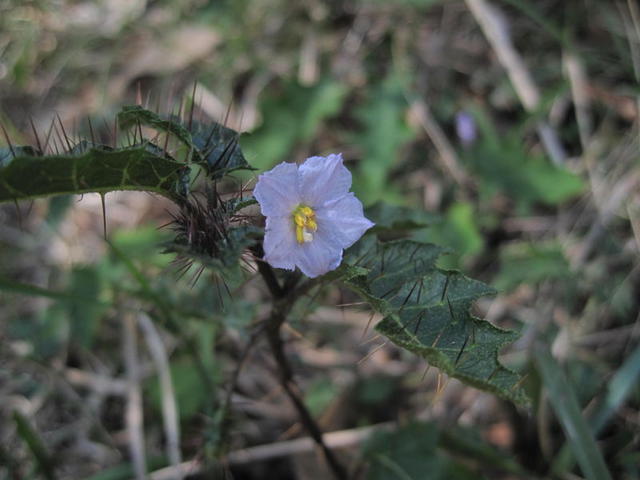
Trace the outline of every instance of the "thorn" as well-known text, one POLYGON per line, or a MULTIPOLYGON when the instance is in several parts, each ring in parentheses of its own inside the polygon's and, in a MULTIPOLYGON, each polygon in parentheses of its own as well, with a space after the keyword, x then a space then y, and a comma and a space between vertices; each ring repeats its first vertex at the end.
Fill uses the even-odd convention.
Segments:
POLYGON ((90 133, 92 144, 92 146, 95 146, 96 144, 94 132, 92 125, 91 119, 88 115, 87 120, 87 121, 90 133))
POLYGON ((103 218, 103 232, 104 240, 107 241, 107 229, 106 210, 106 205, 105 200, 106 194, 104 193, 100 193, 102 210, 103 218))
POLYGON ((184 122, 183 115, 184 98, 182 97, 181 96, 178 111, 178 116, 177 114, 178 119, 182 122, 184 122))
POLYGON ((360 345, 365 345, 374 341, 383 336, 380 334, 376 334, 371 338, 367 340, 360 343, 360 345))
POLYGON ((458 354, 454 363, 454 367, 456 367, 465 349, 469 339, 469 335, 467 335, 460 351, 458 354))
POLYGON ((234 100, 230 101, 226 111, 225 114, 224 120, 223 121, 223 125, 228 126, 228 122, 230 114, 232 107, 233 101, 234 100))
POLYGON ((44 154, 40 140, 39 136, 35 128, 32 117, 29 118, 29 119, 32 130, 33 133, 35 138, 39 153, 42 155, 44 154))
POLYGON ((70 152, 73 148, 73 147, 69 138, 67 134, 64 126, 58 113, 56 111, 56 118, 57 118, 64 136, 66 142, 69 150, 70 152))
POLYGON ((389 342, 386 341, 384 342, 373 349, 364 357, 357 362, 358 366, 359 365, 366 361, 389 342))
POLYGON ((372 310, 364 330, 361 336, 360 341, 363 342, 365 337, 369 330, 371 324, 375 315, 375 311, 372 310))
POLYGON ((417 320, 416 324, 414 328, 414 333, 413 331, 414 336, 417 336, 417 333, 419 329, 420 325, 425 313, 426 313, 426 310, 422 310, 417 316, 417 320))
POLYGON ((114 130, 113 139, 114 143, 113 148, 116 149, 117 149, 119 141, 118 143, 118 120, 117 116, 114 120, 114 127, 113 132, 114 130))
POLYGON ((205 269, 205 267, 203 264, 196 272, 192 277, 190 284, 191 282, 191 284, 190 288, 193 289, 205 269))
POLYGON ((148 109, 149 103, 150 103, 151 89, 149 89, 145 99, 144 106, 145 109, 148 109))
POLYGON ((419 282, 415 281, 412 287, 407 295, 403 301, 402 304, 401 308, 399 310, 398 314, 400 314, 403 310, 416 288, 419 282))
POLYGON ((49 142, 52 137, 53 128, 55 124, 53 120, 52 120, 49 130, 46 137, 45 142, 43 149, 44 149, 43 152, 44 154, 49 145, 49 142))
POLYGON ((3 124, 0 123, 0 128, 2 129, 3 133, 8 145, 13 157, 15 157, 16 156, 15 151, 11 142, 8 134, 3 124))
POLYGON ((22 213, 19 206, 18 200, 14 197, 14 204, 16 209, 18 224, 19 228, 23 233, 24 231, 23 226, 23 222, 22 213))
POLYGON ((196 101, 195 100, 197 84, 198 83, 194 80, 192 92, 191 103, 191 108, 189 116, 188 129, 190 131, 191 131, 193 122, 193 119, 196 101))
POLYGON ((417 305, 419 305, 424 284, 424 279, 423 277, 420 281, 420 286, 417 297, 416 302, 417 305))
MULTIPOLYGON (((445 282, 442 293, 440 302, 441 300, 441 303, 444 299, 445 298, 448 287, 450 275, 447 272, 445 282)), ((448 302, 448 299, 447 300, 448 302)))
POLYGON ((432 365, 428 364, 422 376, 421 381, 423 381, 425 380, 427 375, 431 368, 431 366, 432 365))

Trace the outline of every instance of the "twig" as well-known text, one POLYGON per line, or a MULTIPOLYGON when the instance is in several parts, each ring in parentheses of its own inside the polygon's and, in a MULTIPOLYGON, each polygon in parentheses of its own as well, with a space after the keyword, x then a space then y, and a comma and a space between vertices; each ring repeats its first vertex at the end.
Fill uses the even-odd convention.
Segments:
POLYGON ((447 137, 433 116, 425 101, 417 100, 412 103, 411 110, 415 117, 430 138, 439 154, 439 158, 445 170, 449 172, 455 181, 461 186, 469 185, 471 181, 464 169, 460 166, 460 162, 454 148, 449 141, 447 137))
POLYGON ((318 281, 312 280, 307 282, 294 289, 294 282, 287 282, 287 290, 280 288, 274 273, 270 266, 266 262, 258 261, 258 268, 274 297, 273 308, 266 324, 266 333, 267 339, 278 368, 278 376, 282 387, 296 409, 301 421, 313 440, 322 451, 335 477, 340 480, 346 480, 348 476, 346 469, 341 465, 332 451, 326 446, 320 429, 302 400, 297 386, 293 378, 293 372, 284 351, 284 347, 281 335, 281 328, 296 300, 316 285, 318 281))
MULTIPOLYGON (((499 61, 505 68, 518 97, 528 113, 535 113, 539 106, 541 95, 530 73, 522 59, 512 44, 508 31, 499 11, 485 0, 465 0, 467 6, 477 21, 496 54, 499 61)), ((544 147, 554 164, 559 165, 564 163, 566 155, 556 133, 547 122, 539 121, 537 130, 544 147)))
POLYGON ((259 337, 263 332, 266 324, 264 322, 259 324, 250 336, 248 341, 243 349, 237 362, 237 365, 233 373, 229 384, 224 403, 222 407, 222 419, 220 429, 220 445, 223 446, 227 440, 230 423, 230 411, 233 398, 233 394, 239 379, 242 370, 249 356, 259 337))
POLYGON ((146 477, 146 462, 144 444, 142 398, 139 382, 139 377, 136 328, 135 319, 132 315, 125 315, 123 323, 123 351, 125 366, 127 374, 127 399, 125 419, 129 438, 129 449, 136 477, 137 480, 144 480, 146 477))
MULTIPOLYGON (((145 340, 158 373, 160 383, 164 429, 167 441, 167 456, 171 465, 176 467, 181 463, 182 459, 180 449, 180 432, 176 402, 175 392, 172 383, 169 363, 167 353, 159 333, 150 318, 146 314, 142 313, 138 315, 138 322, 145 335, 145 340)), ((179 480, 183 477, 177 475, 173 477, 179 480)))
MULTIPOLYGON (((288 456, 313 452, 317 444, 311 437, 304 437, 295 439, 256 446, 231 452, 224 458, 225 463, 231 465, 244 465, 257 462, 266 461, 288 456)), ((397 426, 393 421, 379 424, 327 433, 323 435, 323 441, 328 448, 335 449, 340 449, 358 446, 376 432, 394 430, 397 426)), ((177 471, 194 475, 202 471, 204 465, 198 459, 182 463, 178 468, 168 467, 153 472, 150 476, 150 480, 170 480, 174 478, 177 471)))

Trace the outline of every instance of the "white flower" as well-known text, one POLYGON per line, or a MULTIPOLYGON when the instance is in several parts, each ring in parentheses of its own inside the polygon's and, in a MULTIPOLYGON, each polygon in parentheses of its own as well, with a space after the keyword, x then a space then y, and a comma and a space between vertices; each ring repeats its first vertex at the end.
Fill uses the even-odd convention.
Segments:
POLYGON ((331 154, 326 157, 310 157, 301 165, 283 162, 271 170, 260 175, 253 193, 260 205, 262 214, 266 216, 266 229, 264 241, 264 260, 274 267, 290 270, 294 270, 296 266, 306 275, 311 278, 321 275, 338 267, 342 259, 343 250, 353 244, 374 224, 364 217, 362 204, 349 190, 351 186, 351 174, 344 165, 341 154, 331 154))

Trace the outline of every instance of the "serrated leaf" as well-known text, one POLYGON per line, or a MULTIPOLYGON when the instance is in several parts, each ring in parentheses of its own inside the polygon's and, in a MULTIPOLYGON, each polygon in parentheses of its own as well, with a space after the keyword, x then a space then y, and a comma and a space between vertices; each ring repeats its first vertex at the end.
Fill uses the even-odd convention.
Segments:
POLYGON ((180 118, 176 117, 165 118, 140 106, 126 106, 118 113, 118 121, 122 129, 135 128, 139 125, 148 126, 159 131, 173 134, 192 154, 192 161, 205 169, 209 177, 217 179, 232 171, 240 169, 251 169, 244 156, 238 143, 239 133, 216 122, 206 124, 191 120, 190 125, 185 126, 180 118))
POLYGON ((496 293, 492 288, 478 281, 468 278, 456 271, 443 270, 436 267, 438 256, 444 251, 443 247, 406 240, 384 243, 365 238, 347 253, 346 262, 366 269, 367 273, 342 281, 349 287, 369 301, 373 308, 385 316, 375 328, 398 345, 423 357, 432 365, 461 381, 518 403, 526 403, 527 399, 520 387, 520 376, 499 363, 498 354, 502 347, 516 339, 516 334, 499 328, 470 314, 471 306, 479 297, 496 293))
POLYGON ((114 150, 93 147, 84 153, 77 155, 16 156, 5 166, 0 168, 0 202, 29 199, 45 196, 67 194, 77 194, 93 192, 102 193, 118 190, 142 190, 155 192, 174 200, 181 199, 178 190, 181 172, 185 165, 172 159, 150 153, 144 146, 140 145, 114 150))
POLYGON ((159 115, 138 105, 133 106, 124 106, 117 116, 119 126, 124 130, 137 127, 139 125, 143 125, 154 128, 159 131, 168 132, 172 134, 190 149, 193 145, 190 132, 182 125, 178 118, 164 119, 159 115))
POLYGON ((206 125, 198 122, 193 122, 191 129, 193 143, 199 153, 200 161, 203 165, 211 178, 217 179, 235 170, 244 169, 248 170, 253 168, 247 162, 238 143, 239 133, 229 128, 215 122, 206 125))

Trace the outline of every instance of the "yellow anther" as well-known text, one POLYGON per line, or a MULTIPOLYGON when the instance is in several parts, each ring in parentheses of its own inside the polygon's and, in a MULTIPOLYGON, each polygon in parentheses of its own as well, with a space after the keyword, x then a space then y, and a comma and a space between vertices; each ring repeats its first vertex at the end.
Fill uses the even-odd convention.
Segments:
POLYGON ((301 213, 295 213, 294 216, 294 220, 295 224, 299 227, 304 227, 307 221, 306 217, 301 213))
POLYGON ((306 216, 308 217, 312 217, 316 215, 315 214, 314 210, 307 206, 303 206, 305 205, 299 207, 301 213, 306 216))
POLYGON ((316 221, 312 218, 308 218, 306 224, 306 225, 310 230, 315 231, 317 230, 317 225, 316 221))
POLYGON ((306 205, 298 205, 292 213, 295 229, 296 239, 298 243, 302 244, 313 240, 313 236, 312 232, 316 231, 318 227, 315 218, 315 211, 310 207, 306 205))

